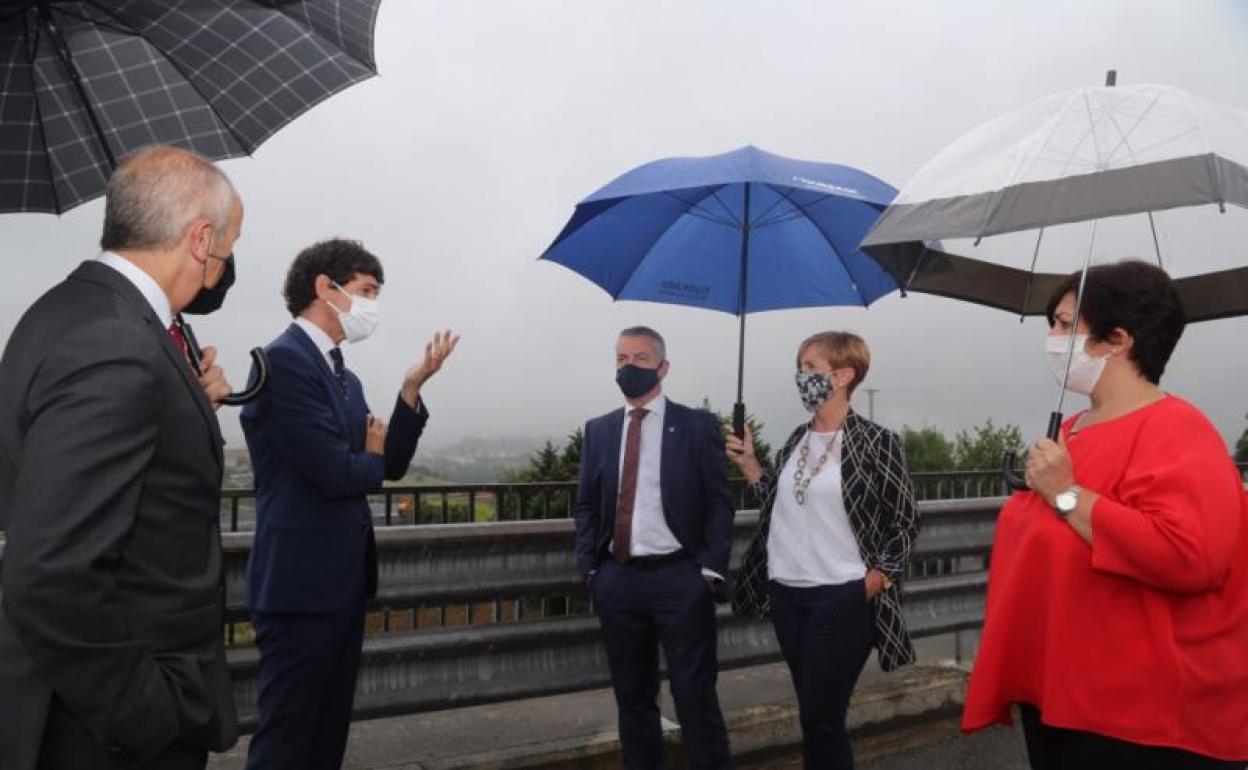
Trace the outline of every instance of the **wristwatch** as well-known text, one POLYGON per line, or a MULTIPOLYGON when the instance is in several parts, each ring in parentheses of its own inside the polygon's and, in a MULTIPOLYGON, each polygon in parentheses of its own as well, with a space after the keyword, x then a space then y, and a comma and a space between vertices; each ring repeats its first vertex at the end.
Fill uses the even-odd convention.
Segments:
POLYGON ((1058 515, 1065 518, 1076 509, 1082 489, 1079 485, 1073 485, 1072 486, 1057 494, 1054 499, 1054 507, 1058 515))

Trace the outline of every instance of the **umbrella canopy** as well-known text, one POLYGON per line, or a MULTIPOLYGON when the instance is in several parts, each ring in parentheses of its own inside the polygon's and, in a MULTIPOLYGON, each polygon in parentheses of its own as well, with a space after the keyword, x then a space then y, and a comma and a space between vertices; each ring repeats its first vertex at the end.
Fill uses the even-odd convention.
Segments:
POLYGON ((101 194, 117 160, 144 145, 165 144, 193 150, 214 160, 249 154, 284 125, 334 93, 374 75, 373 29, 380 0, 121 0, 114 2, 43 0, 5 0, 0 3, 0 212, 20 211, 62 213, 101 194))
MULTIPOLYGON (((379 0, 122 0, 106 3, 89 0, 0 0, 0 212, 64 212, 103 193, 119 158, 150 144, 174 145, 217 160, 251 153, 273 133, 330 95, 374 75, 373 34, 379 0)), ((245 391, 228 395, 222 402, 237 406, 256 397, 266 385, 269 364, 262 348, 251 350, 255 374, 245 391)), ((179 314, 174 318, 190 349, 190 364, 198 373, 201 354, 195 333, 179 314)))
POLYGON ((867 173, 842 165, 793 160, 749 146, 716 156, 661 159, 627 172, 580 202, 569 222, 541 258, 566 266, 603 288, 612 298, 684 305, 735 314, 740 317, 737 422, 743 419, 742 390, 745 317, 748 313, 789 308, 847 305, 865 306, 898 287, 896 281, 872 259, 858 250, 857 244, 896 193, 895 189, 867 173))
POLYGON ((1175 277, 1190 321, 1248 314, 1248 266, 1209 271, 1209 255, 1185 253, 1183 259, 1162 253, 1151 212, 1203 205, 1248 207, 1248 113, 1213 103, 1170 86, 1149 84, 1080 88, 1049 96, 979 127, 952 144, 927 163, 901 191, 861 243, 863 248, 883 264, 905 289, 949 296, 1028 315, 1042 314, 1049 293, 1067 273, 1054 272, 1038 236, 1033 245, 998 263, 946 251, 935 239, 981 238, 1129 214, 1149 214, 1145 229, 1152 227, 1156 257, 1175 277))
POLYGON ((788 159, 750 146, 719 155, 658 160, 628 172, 581 201, 570 220, 541 258, 561 264, 596 283, 615 299, 687 305, 739 315, 776 309, 838 305, 868 305, 898 285, 875 261, 857 250, 857 243, 896 193, 895 189, 867 173, 845 166, 788 159), (744 245, 749 265, 741 265, 744 245))

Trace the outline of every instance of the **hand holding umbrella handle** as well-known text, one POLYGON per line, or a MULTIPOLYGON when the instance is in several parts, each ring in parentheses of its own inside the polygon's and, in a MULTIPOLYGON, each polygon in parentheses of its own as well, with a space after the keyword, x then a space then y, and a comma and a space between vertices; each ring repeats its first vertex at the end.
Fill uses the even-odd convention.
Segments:
MULTIPOLYGON (((266 353, 261 347, 251 349, 250 354, 256 369, 256 376, 249 386, 241 392, 231 393, 221 400, 222 404, 230 406, 240 406, 258 397, 267 384, 270 366, 266 353)), ((175 316, 175 322, 185 338, 190 354, 192 367, 198 376, 202 374, 199 367, 199 362, 202 358, 202 351, 190 326, 180 315, 175 316)))
MULTIPOLYGON (((1002 474, 1007 485, 1015 491, 1026 491, 1030 489, 1023 475, 1019 474, 1014 468, 1016 453, 1008 449, 1003 456, 1002 474)), ((1060 428, 1063 417, 1062 412, 1052 412, 1050 418, 1046 435, 1050 440, 1057 441, 1060 433, 1060 428)))

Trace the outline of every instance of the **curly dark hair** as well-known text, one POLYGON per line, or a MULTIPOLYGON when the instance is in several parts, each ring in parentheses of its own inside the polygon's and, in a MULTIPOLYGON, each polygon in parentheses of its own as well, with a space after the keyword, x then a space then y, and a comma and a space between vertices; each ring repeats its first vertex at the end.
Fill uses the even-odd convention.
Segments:
MULTIPOLYGON (((1090 339, 1104 342, 1116 327, 1122 329, 1135 340, 1128 356, 1144 377, 1155 385, 1159 382, 1171 355, 1185 328, 1185 313, 1173 281, 1163 269, 1147 262, 1131 259, 1112 264, 1094 266, 1088 269, 1079 316, 1087 325, 1090 339)), ((1046 317, 1052 327, 1056 308, 1064 296, 1078 291, 1080 276, 1078 270, 1065 279, 1053 293, 1046 306, 1046 317)))
POLYGON ((283 294, 287 308, 293 317, 297 317, 316 299, 315 279, 323 273, 339 285, 344 285, 360 274, 372 276, 380 283, 384 283, 383 269, 377 257, 365 249, 361 242, 337 238, 318 242, 301 251, 290 266, 284 285, 283 294))

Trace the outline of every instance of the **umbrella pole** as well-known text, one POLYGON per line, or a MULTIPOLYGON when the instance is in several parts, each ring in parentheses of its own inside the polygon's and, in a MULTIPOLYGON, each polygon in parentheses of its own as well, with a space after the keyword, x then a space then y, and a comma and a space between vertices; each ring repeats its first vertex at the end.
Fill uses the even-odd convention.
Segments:
POLYGON ((746 182, 744 188, 744 200, 742 224, 738 311, 739 319, 739 345, 737 391, 737 398, 733 411, 733 433, 740 438, 744 437, 746 417, 745 406, 743 402, 743 374, 747 297, 748 253, 750 230, 749 210, 750 206, 750 183, 746 182))
MULTIPOLYGON (((1081 312, 1087 274, 1090 267, 1099 220, 1093 220, 1090 239, 1076 294, 1076 304, 1072 328, 1068 338, 1063 380, 1059 385, 1059 394, 1056 408, 1050 415, 1046 435, 1050 440, 1057 441, 1060 434, 1060 428, 1063 418, 1064 400, 1066 393, 1065 380, 1069 373, 1073 358, 1075 344, 1078 334, 1078 323, 1081 312)), ((1021 491, 1030 489, 1024 477, 1014 469, 1015 451, 1006 451, 1003 458, 1003 475, 1007 485, 1013 489, 1021 491)))

